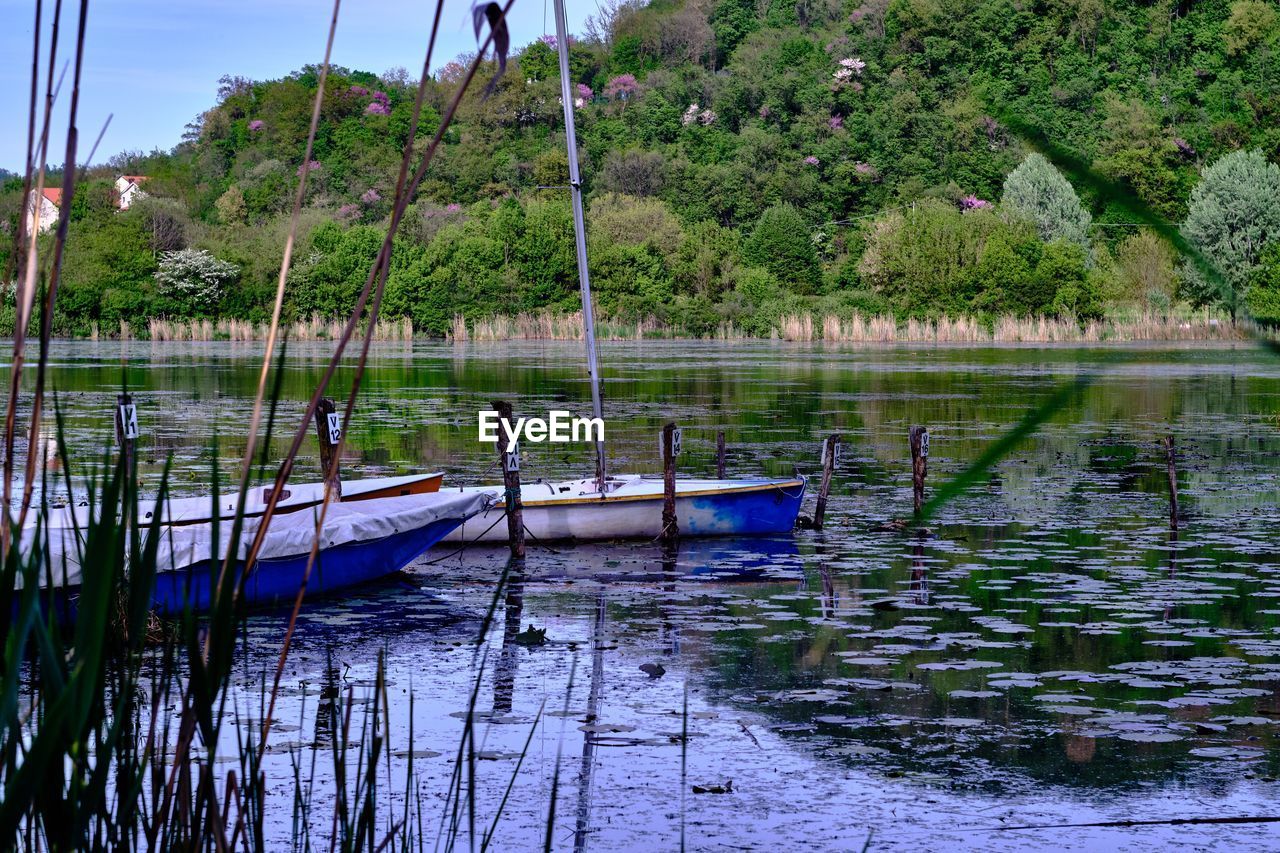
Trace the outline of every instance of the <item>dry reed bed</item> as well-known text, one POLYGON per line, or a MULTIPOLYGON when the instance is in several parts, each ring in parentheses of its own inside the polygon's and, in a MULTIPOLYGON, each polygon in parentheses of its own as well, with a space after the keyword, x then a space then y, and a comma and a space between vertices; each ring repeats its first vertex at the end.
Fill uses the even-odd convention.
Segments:
MULTIPOLYGON (((1250 336, 1250 327, 1209 319, 1144 314, 1130 319, 1093 321, 1083 325, 1063 318, 1001 316, 988 326, 974 317, 942 317, 932 320, 912 319, 902 322, 889 315, 864 316, 856 313, 849 317, 803 313, 781 316, 769 338, 797 342, 876 343, 1064 343, 1247 340, 1250 336)), ((538 312, 496 316, 469 322, 460 316, 455 317, 446 339, 454 341, 494 342, 512 340, 582 340, 584 333, 581 313, 538 312)), ((260 341, 266 337, 268 325, 236 320, 199 320, 187 321, 151 319, 146 334, 153 341, 260 341)), ((597 337, 606 340, 634 340, 689 337, 677 327, 650 317, 634 323, 607 319, 598 321, 597 337)), ((288 338, 295 341, 331 341, 341 334, 342 322, 314 316, 288 325, 288 338)), ((386 341, 411 341, 415 334, 410 318, 377 322, 374 339, 386 341)), ((753 337, 730 323, 723 323, 707 337, 720 340, 743 340, 753 337)), ((121 323, 117 335, 121 339, 135 338, 135 331, 128 323, 121 323)), ((89 334, 94 341, 102 336, 96 323, 89 334)))
POLYGON ((1210 320, 1144 315, 1132 319, 1093 321, 1083 324, 1069 318, 999 316, 989 327, 973 317, 941 317, 935 320, 911 319, 901 324, 890 316, 864 317, 856 313, 850 318, 827 316, 816 318, 806 313, 781 317, 773 337, 793 341, 821 341, 852 343, 1072 343, 1195 340, 1246 340, 1250 333, 1244 326, 1210 320))
MULTIPOLYGON (((270 324, 235 320, 202 320, 184 321, 153 319, 148 323, 148 337, 154 341, 211 341, 215 340, 256 341, 266 339, 270 324)), ((297 321, 287 326, 287 337, 294 341, 314 341, 335 340, 342 335, 343 321, 326 319, 314 316, 306 320, 297 321)), ((374 331, 374 340, 408 341, 412 339, 414 331, 411 320, 403 318, 398 320, 378 321, 374 331)), ((121 324, 120 338, 133 337, 127 324, 121 324)))
MULTIPOLYGON (((448 339, 455 341, 497 341, 521 339, 540 340, 582 340, 585 333, 581 311, 568 313, 543 312, 518 314, 513 316, 503 315, 472 321, 470 325, 460 316, 455 316, 448 339)), ((597 320, 596 333, 597 338, 609 340, 636 340, 653 337, 676 337, 675 330, 653 318, 648 318, 635 322, 623 322, 604 319, 597 320)))
MULTIPOLYGON (((801 313, 781 316, 770 338, 803 342, 822 341, 844 343, 1077 343, 1198 340, 1246 340, 1250 329, 1212 320, 1145 314, 1130 319, 1095 321, 1083 324, 1064 318, 999 316, 990 326, 972 317, 943 317, 933 320, 910 319, 903 323, 888 315, 866 316, 856 313, 849 317, 801 313)), ((539 312, 489 318, 470 322, 456 316, 449 337, 452 341, 557 340, 580 340, 584 336, 581 313, 539 312)), ((683 336, 679 329, 651 318, 635 324, 601 320, 596 336, 614 340, 635 340, 658 337, 673 338, 683 336)), ((752 337, 731 324, 722 323, 711 337, 725 341, 752 337)))

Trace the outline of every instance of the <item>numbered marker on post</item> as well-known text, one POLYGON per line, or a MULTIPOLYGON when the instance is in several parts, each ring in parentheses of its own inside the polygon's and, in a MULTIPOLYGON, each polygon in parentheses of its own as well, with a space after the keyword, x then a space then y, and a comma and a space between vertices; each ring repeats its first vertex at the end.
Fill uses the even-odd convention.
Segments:
POLYGON ((512 444, 510 449, 505 454, 505 466, 507 471, 516 472, 520 471, 520 453, 518 444, 512 444))
POLYGON ((341 415, 336 412, 330 412, 327 416, 327 425, 330 444, 335 445, 339 443, 342 437, 342 430, 341 415))
POLYGON ((929 456, 930 439, 928 430, 923 430, 921 437, 921 445, 920 450, 922 458, 928 458, 929 456))
POLYGON ((825 466, 827 460, 828 446, 834 444, 833 466, 840 466, 843 456, 843 443, 838 441, 832 442, 828 439, 823 439, 820 444, 820 466, 825 466))
MULTIPOLYGON (((682 447, 682 430, 679 426, 672 430, 671 449, 671 453, 673 458, 680 455, 682 447)), ((659 433, 659 457, 661 458, 665 455, 665 450, 662 430, 659 433)))
POLYGON ((139 433, 136 414, 136 405, 131 402, 119 405, 119 412, 121 427, 121 437, 126 440, 138 439, 139 433))

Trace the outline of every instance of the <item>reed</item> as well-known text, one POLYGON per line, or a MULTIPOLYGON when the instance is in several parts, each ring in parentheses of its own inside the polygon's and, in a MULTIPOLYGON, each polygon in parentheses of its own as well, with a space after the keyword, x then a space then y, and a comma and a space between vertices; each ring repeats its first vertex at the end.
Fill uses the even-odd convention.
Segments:
MULTIPOLYGON (((210 341, 221 340, 242 342, 267 340, 271 330, 270 324, 261 324, 240 320, 223 320, 213 321, 205 319, 188 321, 153 318, 148 323, 148 338, 153 341, 210 341)), ((344 326, 342 321, 314 316, 297 321, 285 327, 288 337, 295 341, 323 341, 334 340, 341 336, 344 326)), ((381 341, 412 341, 414 333, 411 319, 407 317, 393 320, 379 320, 375 325, 372 338, 381 341)), ((121 337, 128 337, 122 328, 121 337)), ((363 332, 367 324, 358 327, 363 332)))
MULTIPOLYGON (((244 640, 238 595, 243 573, 222 567, 207 616, 186 615, 168 630, 157 631, 150 610, 168 471, 150 513, 139 514, 137 476, 122 456, 90 478, 87 492, 74 478, 57 408, 57 455, 68 493, 74 489, 88 499, 88 520, 74 541, 82 562, 91 556, 93 570, 84 573, 74 615, 59 602, 54 578, 62 574, 50 542, 46 490, 37 488, 36 454, 26 453, 21 509, 4 520, 0 568, 0 768, 0 849, 266 849, 274 843, 263 827, 271 787, 261 769, 277 688, 305 587, 304 579, 283 640, 274 681, 260 704, 261 737, 250 715, 226 713, 237 644, 244 640), (235 751, 225 777, 218 750, 235 751), (222 737, 226 725, 234 726, 234 738, 222 737)), ((424 828, 390 820, 391 802, 377 783, 381 757, 387 755, 385 719, 386 684, 380 659, 374 697, 353 730, 351 696, 343 708, 333 778, 339 781, 331 822, 330 845, 344 850, 423 847, 424 828)), ((407 321, 380 322, 378 316, 391 241, 398 222, 491 42, 505 53, 507 5, 488 9, 489 27, 426 152, 407 143, 392 225, 353 312, 344 324, 312 317, 295 328, 303 339, 338 341, 328 367, 276 478, 286 480, 317 403, 355 331, 363 333, 365 345, 353 372, 349 416, 366 362, 369 342, 376 338, 409 339, 413 328, 407 321), (423 154, 412 181, 405 180, 409 159, 423 154)), ((18 231, 18 310, 5 434, 5 472, 13 473, 27 323, 38 290, 44 293, 34 387, 28 408, 32 434, 38 434, 66 226, 62 220, 47 271, 39 266, 37 240, 18 231)), ((61 4, 55 6, 43 131, 38 147, 34 141, 41 5, 36 6, 29 152, 25 184, 39 187, 44 177, 61 4)), ((157 320, 147 326, 149 336, 162 340, 253 339, 263 331, 250 322, 157 320)), ((76 179, 75 118, 85 37, 86 0, 79 10, 64 187, 65 204, 73 202, 76 179)), ((308 828, 317 825, 300 771, 295 778, 295 817, 308 828)), ((423 69, 429 69, 443 4, 439 2, 423 69)), ((264 448, 269 444, 279 382, 275 382, 264 448)), ((328 47, 314 106, 320 111, 328 47)), ((251 567, 260 543, 260 532, 244 562, 251 567)), ((336 28, 338 4, 335 0, 328 45, 336 28)), ((129 340, 134 330, 121 322, 119 336, 129 340)), ((241 517, 238 512, 230 537, 239 538, 241 517)), ((246 467, 253 458, 253 434, 246 449, 246 467)), ((410 771, 406 791, 419 788, 410 771)), ((424 101, 420 87, 414 124, 424 101)), ((6 475, 6 504, 14 478, 6 475)), ((242 513, 246 484, 238 491, 242 513)), ((269 525, 271 506, 259 530, 269 525)))
POLYGON ((862 344, 887 343, 936 343, 940 344, 983 343, 1085 343, 1153 341, 1226 341, 1247 339, 1258 332, 1245 324, 1235 326, 1209 318, 1141 314, 1131 317, 1081 323, 1069 318, 1001 316, 986 324, 974 317, 941 317, 934 319, 911 318, 902 323, 887 315, 866 317, 854 312, 851 316, 796 314, 782 316, 775 328, 774 337, 784 340, 805 342, 816 341, 862 344))
MULTIPOLYGON (((501 315, 469 321, 458 315, 454 318, 449 338, 456 342, 471 341, 488 342, 512 340, 582 340, 585 334, 581 312, 563 312, 542 311, 507 315, 501 315)), ((653 317, 630 321, 597 316, 596 338, 606 340, 635 340, 678 337, 677 330, 653 317)))
MULTIPOLYGON (((1245 340, 1260 333, 1246 324, 1234 325, 1205 315, 1141 313, 1080 324, 1073 318, 1001 316, 988 320, 970 316, 898 319, 890 315, 865 316, 857 312, 847 316, 799 312, 782 315, 772 327, 769 339, 797 342, 826 342, 856 344, 883 344, 902 343, 945 344, 1088 343, 1154 341, 1222 341, 1245 340)), ((581 340, 584 333, 580 312, 562 313, 542 311, 469 320, 456 315, 447 338, 455 342, 494 342, 512 340, 581 340)), ((632 340, 693 337, 677 325, 649 317, 638 322, 614 320, 605 316, 598 319, 597 338, 604 340, 632 340)), ((749 339, 753 336, 726 320, 705 336, 724 341, 749 339)))

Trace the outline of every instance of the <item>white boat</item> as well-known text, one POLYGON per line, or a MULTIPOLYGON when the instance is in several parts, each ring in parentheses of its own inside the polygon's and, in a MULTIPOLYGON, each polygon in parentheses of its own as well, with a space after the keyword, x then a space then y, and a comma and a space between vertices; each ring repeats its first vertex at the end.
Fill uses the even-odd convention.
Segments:
MULTIPOLYGON (((589 479, 522 485, 523 527, 534 541, 652 539, 662 534, 663 481, 635 475, 608 475, 605 449, 602 436, 596 439, 596 476, 589 479)), ((675 506, 678 531, 680 536, 779 534, 793 530, 806 484, 803 477, 784 479, 676 479, 675 506)), ((569 43, 563 0, 554 0, 570 191, 588 371, 591 385, 594 418, 603 423, 601 396, 581 190, 567 48, 569 43)), ((495 495, 499 505, 477 516, 445 538, 453 542, 505 541, 509 535, 503 521, 505 487, 483 486, 470 489, 495 495)))
MULTIPOLYGON (((616 475, 608 478, 605 495, 600 493, 594 478, 568 481, 521 484, 522 523, 532 541, 655 539, 662 533, 663 480, 632 475, 616 475)), ((677 479, 675 500, 678 529, 682 536, 760 535, 789 533, 793 529, 807 481, 799 477, 788 479, 677 479)), ((468 487, 460 491, 487 493, 497 502, 492 507, 468 520, 445 537, 444 542, 507 542, 508 533, 504 522, 505 494, 502 486, 468 487)))

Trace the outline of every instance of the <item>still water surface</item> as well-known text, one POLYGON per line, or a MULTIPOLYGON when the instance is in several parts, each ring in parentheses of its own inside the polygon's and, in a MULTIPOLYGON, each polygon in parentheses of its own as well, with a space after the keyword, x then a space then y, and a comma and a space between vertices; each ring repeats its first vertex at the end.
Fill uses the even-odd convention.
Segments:
MULTIPOLYGON (((614 469, 654 473, 658 429, 669 418, 685 427, 682 471, 713 472, 715 430, 727 431, 730 475, 816 473, 820 437, 839 431, 847 444, 823 531, 781 539, 687 542, 675 558, 648 544, 574 549, 531 547, 527 570, 503 593, 493 629, 479 648, 474 642, 504 565, 504 551, 432 552, 399 581, 305 609, 267 766, 281 781, 272 821, 283 844, 291 840, 291 752, 315 763, 317 809, 332 797, 330 743, 316 700, 325 689, 366 702, 379 651, 386 653, 391 691, 389 796, 403 804, 405 764, 414 757, 413 807, 434 840, 472 687, 483 719, 477 815, 486 829, 540 709, 542 714, 494 842, 503 850, 541 847, 554 776, 560 780, 553 838, 556 849, 680 849, 810 848, 870 850, 1280 848, 1275 823, 1065 828, 1069 824, 1274 815, 1280 788, 1280 573, 1276 508, 1280 493, 1280 360, 1251 348, 842 349, 788 345, 653 342, 603 345, 607 432, 614 469), (1084 372, 1097 375, 1091 387, 917 534, 897 529, 911 509, 907 427, 923 423, 931 429, 930 486, 954 476, 1038 402, 1084 372), (1178 536, 1169 534, 1165 459, 1157 441, 1167 432, 1177 437, 1183 517, 1178 536), (546 631, 545 645, 523 646, 514 638, 530 624, 546 631)), ((577 344, 378 346, 348 438, 347 477, 444 468, 450 481, 494 481, 493 446, 476 443, 476 411, 501 397, 525 415, 590 408, 577 344)), ((122 379, 138 400, 143 473, 154 481, 171 458, 178 492, 204 492, 214 469, 229 483, 256 381, 258 348, 249 344, 61 344, 52 373, 77 459, 101 455, 122 379)), ((263 670, 273 665, 285 617, 254 615, 236 685, 238 714, 255 715, 263 670)), ((324 365, 325 347, 292 346, 276 421, 292 429, 324 365)), ((524 478, 584 476, 592 467, 589 447, 526 444, 524 478)), ((318 468, 312 445, 296 476, 312 480, 318 468)), ((327 845, 328 819, 313 828, 312 842, 327 845)), ((284 453, 284 427, 269 452, 284 453)))

